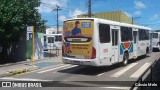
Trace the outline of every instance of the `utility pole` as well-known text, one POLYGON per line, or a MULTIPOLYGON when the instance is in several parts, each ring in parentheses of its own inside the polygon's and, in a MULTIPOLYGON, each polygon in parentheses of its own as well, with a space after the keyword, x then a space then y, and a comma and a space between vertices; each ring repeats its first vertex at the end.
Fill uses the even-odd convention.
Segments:
POLYGON ((131 18, 132 20, 132 24, 134 24, 134 19, 141 18, 139 17, 133 17, 131 18))
POLYGON ((91 17, 92 16, 91 5, 91 0, 88 0, 88 17, 91 17))
POLYGON ((132 20, 132 25, 133 23, 133 17, 131 18, 132 20))
POLYGON ((62 10, 57 4, 55 9, 53 9, 53 11, 57 11, 57 21, 56 19, 57 25, 57 33, 58 35, 59 27, 59 13, 58 15, 59 10, 62 10))

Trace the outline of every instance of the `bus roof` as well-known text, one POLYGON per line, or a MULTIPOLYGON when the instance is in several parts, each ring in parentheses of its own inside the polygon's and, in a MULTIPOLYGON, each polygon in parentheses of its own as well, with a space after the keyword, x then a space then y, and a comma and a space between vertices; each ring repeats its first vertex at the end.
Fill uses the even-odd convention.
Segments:
POLYGON ((151 28, 143 26, 135 25, 124 23, 113 21, 104 19, 94 18, 76 18, 72 19, 69 19, 65 21, 76 20, 93 20, 98 22, 99 23, 104 23, 112 25, 123 26, 125 26, 139 29, 143 29, 152 30, 151 28))

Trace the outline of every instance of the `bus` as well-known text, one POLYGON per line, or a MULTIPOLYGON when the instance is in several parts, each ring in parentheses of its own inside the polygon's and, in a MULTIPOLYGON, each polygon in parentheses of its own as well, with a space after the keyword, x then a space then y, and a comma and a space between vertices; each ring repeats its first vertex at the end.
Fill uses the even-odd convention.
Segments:
POLYGON ((152 41, 152 51, 157 50, 159 51, 160 49, 160 32, 153 32, 151 33, 152 41))
POLYGON ((63 22, 62 46, 62 59, 63 63, 68 64, 84 65, 95 66, 106 66, 118 63, 122 63, 123 65, 127 65, 128 61, 129 60, 133 58, 137 58, 138 56, 145 55, 150 52, 150 38, 149 40, 150 32, 151 28, 147 27, 134 25, 123 23, 107 20, 96 18, 76 18, 78 19, 73 19, 67 20, 63 22))
POLYGON ((62 47, 62 34, 44 34, 44 50, 55 49, 61 49, 62 47))

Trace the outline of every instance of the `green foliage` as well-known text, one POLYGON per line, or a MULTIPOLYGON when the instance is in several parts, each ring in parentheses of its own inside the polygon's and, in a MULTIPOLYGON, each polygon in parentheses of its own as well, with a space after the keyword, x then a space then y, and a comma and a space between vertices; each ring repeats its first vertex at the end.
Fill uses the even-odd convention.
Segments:
POLYGON ((43 31, 45 29, 45 25, 44 25, 46 21, 41 19, 41 15, 38 12, 37 6, 38 8, 40 5, 40 0, 0 0, 0 43, 3 48, 3 53, 5 53, 4 48, 7 50, 8 47, 14 42, 18 42, 21 36, 25 35, 27 26, 35 26, 35 30, 38 31, 38 30, 43 31))
POLYGON ((45 21, 40 19, 42 18, 41 17, 39 13, 38 14, 38 9, 36 8, 40 5, 40 1, 38 0, 0 0, 0 32, 3 36, 3 41, 5 37, 6 38, 9 38, 7 39, 12 41, 12 40, 17 38, 23 34, 26 29, 26 27, 30 25, 35 26, 36 32, 41 27, 45 27, 44 25, 45 21))

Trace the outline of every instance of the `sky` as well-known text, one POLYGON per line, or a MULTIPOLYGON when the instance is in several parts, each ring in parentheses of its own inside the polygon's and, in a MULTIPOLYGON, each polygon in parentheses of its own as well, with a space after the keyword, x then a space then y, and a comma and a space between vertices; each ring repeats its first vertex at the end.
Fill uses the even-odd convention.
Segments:
MULTIPOLYGON (((160 30, 160 0, 92 0, 92 13, 102 12, 106 12, 111 11, 121 10, 126 13, 129 17, 134 18, 134 22, 135 22, 140 25, 151 27, 154 30, 160 30), (137 18, 138 17, 140 18, 137 18)), ((56 8, 56 4, 57 5, 63 10, 59 10, 59 25, 62 25, 62 22, 67 19, 76 18, 77 15, 83 14, 88 12, 88 10, 87 6, 88 0, 39 0, 41 1, 41 5, 38 8, 39 13, 41 13, 42 19, 47 20, 47 21, 46 25, 50 27, 56 25, 56 16, 57 12, 53 10, 56 8)))

